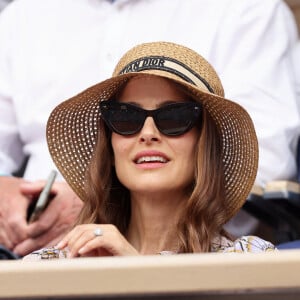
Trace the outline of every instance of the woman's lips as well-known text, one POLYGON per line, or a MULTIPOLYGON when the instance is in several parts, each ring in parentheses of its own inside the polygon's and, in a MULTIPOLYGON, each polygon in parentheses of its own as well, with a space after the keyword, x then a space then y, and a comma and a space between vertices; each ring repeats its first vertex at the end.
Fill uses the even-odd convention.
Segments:
POLYGON ((165 164, 169 162, 169 159, 164 153, 155 151, 142 151, 144 152, 139 152, 135 157, 134 161, 139 167, 148 169, 161 167, 165 164))
POLYGON ((143 156, 139 158, 136 162, 137 164, 146 163, 158 162, 165 163, 167 162, 167 159, 163 157, 159 156, 143 156))

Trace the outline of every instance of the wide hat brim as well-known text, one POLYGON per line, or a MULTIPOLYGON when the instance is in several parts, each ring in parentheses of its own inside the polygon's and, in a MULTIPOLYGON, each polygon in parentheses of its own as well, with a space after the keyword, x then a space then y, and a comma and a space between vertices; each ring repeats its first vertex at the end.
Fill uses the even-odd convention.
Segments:
MULTIPOLYGON (((258 166, 258 143, 253 123, 248 113, 238 104, 221 96, 211 92, 203 86, 198 87, 173 73, 160 69, 147 69, 136 72, 120 73, 127 61, 131 61, 127 54, 120 60, 112 77, 89 88, 77 95, 63 102, 54 109, 49 118, 47 125, 47 138, 49 150, 53 160, 67 182, 84 202, 86 196, 84 187, 86 170, 92 157, 98 136, 99 116, 99 102, 110 98, 131 78, 138 76, 146 76, 153 75, 167 78, 179 84, 191 94, 196 101, 200 102, 212 117, 220 134, 222 149, 221 153, 224 167, 225 189, 225 202, 227 221, 241 208, 250 192, 255 180, 258 166)), ((217 79, 212 85, 219 89, 218 93, 222 94, 223 89, 217 79)), ((159 42, 160 50, 163 43, 171 46, 175 44, 159 42)), ((195 55, 200 56, 189 49, 195 55)), ((183 50, 188 49, 183 46, 183 50)), ((145 54, 141 52, 140 56, 145 54)), ((206 64, 210 65, 204 60, 206 64)))

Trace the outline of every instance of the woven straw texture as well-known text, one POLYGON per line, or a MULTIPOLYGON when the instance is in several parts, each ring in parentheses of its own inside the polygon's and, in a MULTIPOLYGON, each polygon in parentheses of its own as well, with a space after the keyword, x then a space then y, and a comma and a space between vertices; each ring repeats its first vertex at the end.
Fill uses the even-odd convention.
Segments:
POLYGON ((162 42, 155 42, 138 45, 126 53, 121 59, 116 67, 112 77, 87 89, 81 93, 63 102, 54 109, 50 116, 47 126, 47 139, 50 153, 56 165, 68 183, 83 201, 85 200, 84 182, 86 169, 90 161, 95 146, 98 133, 99 107, 99 101, 110 99, 126 81, 135 76, 142 76, 142 74, 151 74, 168 78, 182 85, 194 95, 196 100, 202 103, 214 120, 220 133, 225 176, 225 186, 226 194, 225 198, 228 220, 237 212, 244 203, 253 185, 256 175, 258 163, 258 143, 252 120, 248 114, 240 105, 225 99, 222 85, 218 76, 210 64, 202 57, 192 50, 177 44, 162 42), (186 66, 203 79, 209 86, 213 92, 202 86, 198 86, 190 83, 173 73, 158 69, 150 69, 118 75, 126 66, 137 59, 150 56, 159 56, 178 61, 186 66))

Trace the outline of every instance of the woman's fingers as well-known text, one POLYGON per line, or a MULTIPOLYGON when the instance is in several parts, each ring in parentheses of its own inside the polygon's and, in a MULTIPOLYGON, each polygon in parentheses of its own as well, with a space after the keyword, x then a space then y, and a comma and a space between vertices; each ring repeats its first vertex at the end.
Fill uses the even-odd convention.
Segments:
POLYGON ((80 256, 80 249, 81 249, 91 240, 95 238, 94 233, 93 235, 93 230, 87 229, 85 229, 78 234, 78 237, 72 237, 72 239, 70 243, 68 244, 68 248, 70 251, 70 257, 73 257, 80 256))
POLYGON ((83 225, 79 225, 77 226, 68 233, 56 246, 56 248, 60 249, 60 250, 66 247, 70 248, 69 249, 73 247, 74 243, 76 243, 76 242, 84 232, 85 231, 87 227, 91 227, 94 224, 87 224, 83 225))
POLYGON ((60 249, 67 247, 70 252, 70 257, 83 256, 101 256, 114 255, 137 255, 139 254, 136 250, 125 238, 114 225, 108 224, 86 224, 77 226, 70 232, 67 235, 56 247, 60 249))

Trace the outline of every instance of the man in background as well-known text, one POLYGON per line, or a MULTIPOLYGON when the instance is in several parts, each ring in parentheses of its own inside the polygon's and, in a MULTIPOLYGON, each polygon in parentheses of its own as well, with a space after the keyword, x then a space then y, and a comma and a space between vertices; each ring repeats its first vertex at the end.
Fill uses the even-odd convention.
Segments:
POLYGON ((8 3, 12 1, 13 0, 0 0, 0 13, 8 3))

